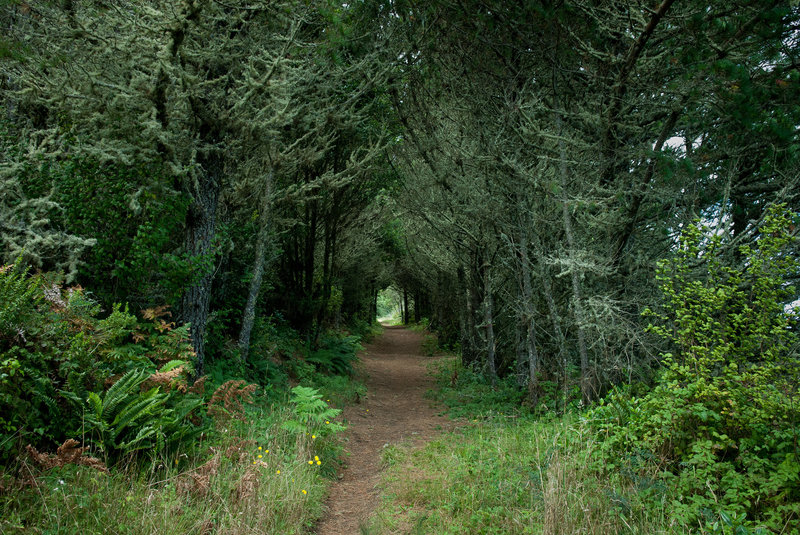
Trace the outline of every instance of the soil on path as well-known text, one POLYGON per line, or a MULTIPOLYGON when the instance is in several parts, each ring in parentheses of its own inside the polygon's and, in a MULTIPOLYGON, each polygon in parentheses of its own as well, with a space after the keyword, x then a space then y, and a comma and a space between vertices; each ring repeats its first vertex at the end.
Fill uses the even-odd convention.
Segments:
POLYGON ((448 419, 438 415, 438 411, 424 395, 433 385, 433 380, 427 373, 426 365, 432 358, 423 356, 421 350, 422 334, 400 327, 385 327, 383 334, 367 346, 362 358, 366 374, 367 396, 362 402, 343 409, 344 417, 349 422, 346 467, 332 488, 326 505, 328 513, 317 526, 317 535, 351 535, 360 533, 359 525, 367 520, 379 501, 379 488, 382 449, 388 445, 406 442, 422 445, 444 428, 450 427, 448 419))

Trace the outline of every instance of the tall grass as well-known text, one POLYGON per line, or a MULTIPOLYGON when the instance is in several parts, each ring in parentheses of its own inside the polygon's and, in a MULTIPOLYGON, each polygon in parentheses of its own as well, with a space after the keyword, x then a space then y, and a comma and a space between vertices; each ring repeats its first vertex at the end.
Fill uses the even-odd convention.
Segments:
POLYGON ((407 447, 387 448, 383 458, 387 467, 383 481, 384 499, 373 519, 364 530, 368 534, 402 533, 561 534, 591 534, 630 533, 634 534, 685 533, 685 529, 670 524, 666 489, 648 488, 650 482, 633 480, 620 475, 605 476, 594 460, 596 444, 583 423, 573 417, 549 421, 496 417, 483 421, 472 421, 458 430, 443 435, 418 450, 407 447))
POLYGON ((246 422, 230 421, 212 442, 203 443, 194 453, 154 460, 151 466, 132 464, 105 474, 89 467, 70 465, 39 473, 37 468, 23 459, 22 472, 37 477, 13 481, 4 477, 0 498, 3 514, 0 520, 0 533, 84 534, 91 533, 127 534, 226 534, 303 533, 312 527, 321 512, 326 486, 323 472, 333 473, 338 445, 283 431, 280 424, 291 416, 287 409, 275 412, 249 411, 246 422))
POLYGON ((509 380, 495 384, 460 366, 454 359, 442 359, 431 365, 431 373, 437 377, 437 388, 432 396, 448 407, 451 416, 459 418, 462 425, 454 431, 443 434, 420 449, 393 445, 384 450, 383 500, 374 516, 362 529, 365 535, 397 533, 480 534, 678 534, 691 532, 691 528, 680 525, 671 518, 669 507, 673 491, 665 486, 655 473, 648 473, 642 468, 649 465, 634 458, 622 459, 612 467, 605 466, 596 440, 597 434, 585 420, 574 414, 558 417, 533 415, 524 408, 522 393, 509 380))

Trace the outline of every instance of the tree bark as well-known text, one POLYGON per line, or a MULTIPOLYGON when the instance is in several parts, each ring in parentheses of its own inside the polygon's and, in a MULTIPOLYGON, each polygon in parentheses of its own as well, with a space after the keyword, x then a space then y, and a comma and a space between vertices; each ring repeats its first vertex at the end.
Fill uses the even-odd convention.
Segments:
POLYGON ((408 295, 407 291, 404 287, 403 292, 403 308, 402 321, 404 325, 407 325, 409 322, 408 295))
MULTIPOLYGON (((584 322, 584 314, 579 273, 576 262, 572 262, 569 268, 571 274, 573 309, 575 320, 581 371, 581 389, 583 401, 587 404, 591 399, 591 385, 589 379, 589 364, 588 353, 583 326, 584 322)), ((559 149, 560 153, 559 164, 559 170, 562 193, 562 217, 570 260, 574 259, 576 248, 569 207, 566 197, 567 193, 567 178, 566 151, 563 140, 562 121, 560 115, 556 111, 555 120, 559 136, 559 149)))
POLYGON ((462 365, 466 367, 472 366, 476 359, 475 353, 474 330, 474 310, 472 293, 469 282, 464 267, 458 268, 458 278, 463 291, 464 301, 464 306, 460 308, 461 351, 462 365))
POLYGON ((181 304, 181 315, 184 322, 190 324, 191 342, 196 355, 195 370, 196 377, 203 374, 205 358, 204 349, 204 336, 208 317, 212 283, 214 274, 213 266, 214 244, 216 225, 217 206, 223 169, 222 157, 215 152, 198 157, 199 170, 192 203, 187 213, 185 246, 188 253, 199 264, 198 269, 201 273, 187 288, 182 297, 181 304))
POLYGON ((538 404, 538 377, 540 360, 536 344, 536 332, 535 313, 533 301, 533 292, 532 288, 530 262, 528 254, 528 247, 527 228, 523 223, 520 243, 520 260, 522 271, 523 309, 526 326, 525 345, 527 355, 529 379, 529 397, 532 408, 538 404))
POLYGON ((240 351, 241 362, 246 362, 249 352, 250 340, 255 314, 255 309, 262 282, 265 263, 265 255, 270 236, 270 232, 272 183, 274 171, 270 168, 267 177, 259 214, 259 227, 256 239, 256 246, 252 277, 249 287, 248 298, 244 311, 238 344, 240 351))
POLYGON ((484 298, 484 319, 486 334, 487 362, 488 370, 493 385, 496 384, 497 375, 495 358, 496 350, 496 344, 493 321, 494 305, 491 280, 491 275, 488 261, 483 267, 484 289, 485 293, 484 298))
POLYGON ((544 294, 551 320, 552 329, 556 337, 556 342, 558 346, 559 361, 562 367, 563 375, 563 383, 562 387, 564 404, 563 408, 565 412, 569 398, 569 370, 568 353, 565 346, 566 342, 563 332, 560 326, 560 319, 553 295, 552 287, 549 276, 545 271, 546 267, 541 269, 541 280, 544 294))

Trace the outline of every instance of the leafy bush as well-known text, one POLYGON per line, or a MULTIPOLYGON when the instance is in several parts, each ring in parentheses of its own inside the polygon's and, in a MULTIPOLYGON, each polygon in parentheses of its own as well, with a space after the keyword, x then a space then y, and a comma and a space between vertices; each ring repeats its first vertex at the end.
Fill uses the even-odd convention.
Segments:
POLYGON ((525 392, 519 389, 513 377, 501 378, 493 385, 491 379, 464 366, 455 359, 441 360, 435 367, 435 375, 438 389, 434 394, 438 400, 442 402, 448 407, 450 415, 454 417, 487 417, 494 414, 509 415, 515 415, 525 411, 523 404, 525 397, 525 392))
POLYGON ((294 417, 285 421, 282 425, 285 430, 298 434, 305 434, 323 437, 344 430, 344 426, 333 421, 342 411, 329 407, 317 390, 309 387, 298 386, 292 389, 291 403, 294 417))
POLYGON ((172 189, 161 168, 156 165, 117 165, 71 156, 60 161, 46 161, 34 168, 26 167, 22 182, 26 196, 47 197, 58 210, 50 209, 46 215, 54 227, 63 229, 71 235, 92 237, 92 246, 85 251, 77 268, 80 281, 89 285, 104 304, 125 300, 144 307, 157 302, 175 303, 192 276, 197 260, 184 253, 175 253, 180 244, 181 228, 189 206, 189 198, 172 189))
POLYGON ((794 298, 794 289, 787 283, 799 270, 795 259, 789 252, 791 220, 778 208, 771 209, 754 247, 743 247, 744 267, 739 270, 723 265, 720 253, 721 238, 700 227, 691 225, 684 234, 675 257, 659 264, 658 276, 665 299, 662 311, 645 311, 657 322, 649 328, 667 340, 675 350, 663 355, 663 370, 652 392, 638 399, 621 389, 614 392, 591 414, 607 437, 604 446, 609 461, 617 466, 634 445, 650 455, 663 470, 663 477, 679 494, 672 507, 677 517, 688 525, 707 525, 722 530, 735 520, 742 529, 762 526, 780 533, 800 529, 800 464, 796 423, 800 415, 797 392, 800 376, 797 348, 796 313, 784 304, 794 298), (691 273, 699 259, 707 270, 704 277, 691 273))
POLYGON ((353 364, 357 359, 357 352, 363 348, 359 342, 360 338, 356 335, 341 337, 328 334, 323 337, 320 348, 306 357, 307 361, 316 365, 319 370, 327 373, 339 375, 351 375, 354 371, 353 364))
MULTIPOLYGON (((86 431, 90 439, 113 460, 139 450, 147 450, 157 453, 164 452, 174 446, 190 442, 204 431, 204 427, 192 425, 186 419, 202 405, 202 397, 178 395, 173 400, 173 391, 162 392, 159 385, 146 390, 142 389, 153 376, 147 369, 135 369, 128 372, 111 386, 102 396, 94 392, 89 393, 88 402, 91 409, 85 414, 86 431)), ((158 372, 163 379, 174 370, 178 370, 184 363, 170 362, 158 372)))
POLYGON ((161 450, 173 443, 191 439, 201 429, 188 419, 200 405, 199 398, 187 397, 185 379, 192 373, 191 362, 194 355, 188 340, 188 329, 168 321, 169 313, 164 307, 144 311, 142 322, 120 305, 115 305, 107 317, 99 319, 100 307, 80 287, 64 288, 40 276, 28 277, 20 263, 0 269, 0 401, 0 462, 15 456, 24 442, 49 449, 69 438, 85 435, 112 459, 142 448, 161 450), (148 384, 150 389, 141 393, 140 386, 148 384))

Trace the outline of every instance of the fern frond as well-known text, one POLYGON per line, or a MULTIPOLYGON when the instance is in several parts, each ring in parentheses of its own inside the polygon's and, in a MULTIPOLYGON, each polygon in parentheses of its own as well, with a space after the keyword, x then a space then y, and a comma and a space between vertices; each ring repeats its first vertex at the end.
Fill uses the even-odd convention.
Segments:
POLYGON ((152 413, 155 408, 163 403, 165 396, 159 394, 158 388, 154 388, 141 396, 122 409, 111 424, 115 428, 111 437, 115 439, 129 425, 133 422, 152 413))
POLYGON ((164 365, 157 371, 160 373, 165 373, 182 366, 186 366, 186 361, 180 360, 171 360, 164 365))
POLYGON ((147 371, 142 369, 135 369, 128 372, 108 389, 103 398, 103 408, 102 417, 108 419, 115 414, 117 406, 125 401, 149 375, 147 371))
POLYGON ((93 392, 89 392, 87 400, 94 412, 94 413, 98 419, 102 418, 103 410, 103 401, 97 393, 93 392))

